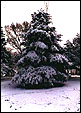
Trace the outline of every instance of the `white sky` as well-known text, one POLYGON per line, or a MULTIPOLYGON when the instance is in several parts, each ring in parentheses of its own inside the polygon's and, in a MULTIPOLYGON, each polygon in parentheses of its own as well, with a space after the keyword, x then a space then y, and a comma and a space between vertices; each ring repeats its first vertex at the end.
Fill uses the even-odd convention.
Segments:
MULTIPOLYGON (((63 44, 68 40, 72 41, 72 39, 77 35, 75 34, 80 33, 80 1, 49 1, 49 6, 48 13, 52 16, 53 26, 56 27, 56 30, 58 34, 62 34, 63 35, 61 39, 63 40, 62 43, 63 44)), ((35 12, 41 8, 45 9, 45 6, 44 1, 1 1, 1 26, 4 27, 6 25, 10 25, 13 21, 14 25, 16 22, 21 23, 25 21, 26 21, 30 22, 31 20, 31 15, 34 11, 35 12)))

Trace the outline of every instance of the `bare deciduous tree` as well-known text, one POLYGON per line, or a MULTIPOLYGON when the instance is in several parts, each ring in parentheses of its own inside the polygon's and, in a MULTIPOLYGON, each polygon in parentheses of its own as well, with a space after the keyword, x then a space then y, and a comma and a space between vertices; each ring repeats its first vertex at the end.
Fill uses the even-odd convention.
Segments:
POLYGON ((8 25, 6 25, 5 28, 7 39, 7 43, 11 44, 9 45, 11 46, 15 49, 16 49, 18 53, 21 53, 22 47, 21 49, 21 44, 24 39, 23 38, 21 35, 23 32, 26 32, 29 26, 29 23, 26 21, 25 20, 22 24, 18 23, 16 23, 16 26, 13 22, 10 26, 8 25))

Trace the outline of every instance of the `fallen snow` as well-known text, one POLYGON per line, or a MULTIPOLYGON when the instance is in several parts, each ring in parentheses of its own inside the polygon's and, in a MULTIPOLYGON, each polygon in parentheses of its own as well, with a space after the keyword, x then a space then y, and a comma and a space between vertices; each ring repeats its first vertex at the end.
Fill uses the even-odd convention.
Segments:
POLYGON ((10 85, 9 86, 10 81, 2 81, 1 84, 1 112, 80 112, 80 81, 79 79, 77 80, 71 80, 67 82, 66 82, 64 86, 60 87, 45 89, 26 89, 16 88, 16 86, 10 85))

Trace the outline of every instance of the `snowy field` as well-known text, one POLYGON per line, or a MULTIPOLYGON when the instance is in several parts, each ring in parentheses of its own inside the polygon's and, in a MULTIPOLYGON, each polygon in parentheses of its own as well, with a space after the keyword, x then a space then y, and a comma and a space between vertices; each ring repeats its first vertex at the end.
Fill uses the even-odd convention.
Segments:
POLYGON ((26 89, 16 88, 16 86, 11 85, 11 86, 9 85, 10 81, 9 80, 5 81, 2 81, 1 84, 1 112, 80 112, 80 78, 74 78, 72 79, 67 82, 66 82, 64 86, 60 87, 45 89, 26 89))

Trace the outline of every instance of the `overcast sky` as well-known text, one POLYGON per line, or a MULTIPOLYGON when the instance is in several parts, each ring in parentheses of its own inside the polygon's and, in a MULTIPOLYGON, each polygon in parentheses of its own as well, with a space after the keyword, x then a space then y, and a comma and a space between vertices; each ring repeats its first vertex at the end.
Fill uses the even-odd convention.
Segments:
MULTIPOLYGON (((62 37, 62 41, 63 39, 62 44, 63 44, 68 40, 72 41, 72 39, 77 35, 75 34, 80 33, 80 1, 49 1, 49 5, 48 14, 49 12, 52 17, 53 25, 55 28, 56 26, 56 30, 58 34, 62 34, 63 35, 62 37)), ((10 25, 13 21, 14 25, 16 22, 21 23, 23 23, 23 21, 27 21, 30 22, 31 20, 31 14, 36 11, 40 9, 41 8, 45 9, 45 6, 44 1, 1 1, 1 26, 4 27, 6 25, 10 25)))

